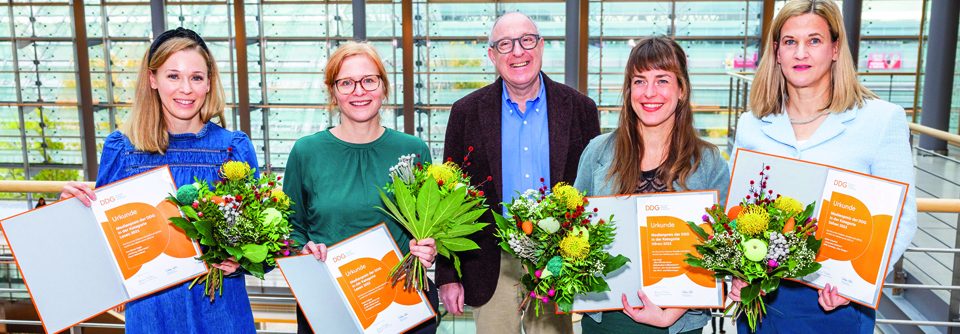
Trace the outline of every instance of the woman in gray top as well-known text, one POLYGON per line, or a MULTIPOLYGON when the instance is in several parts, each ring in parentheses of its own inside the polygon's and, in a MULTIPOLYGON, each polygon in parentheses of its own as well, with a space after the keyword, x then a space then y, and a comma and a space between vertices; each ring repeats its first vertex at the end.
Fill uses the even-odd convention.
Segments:
MULTIPOLYGON (((590 142, 581 157, 575 187, 586 192, 586 196, 596 196, 677 191, 718 189, 721 200, 726 198, 730 177, 728 167, 717 147, 699 138, 697 130, 693 126, 693 114, 691 104, 691 89, 685 53, 677 43, 664 35, 642 39, 632 50, 627 62, 623 88, 623 101, 617 130, 597 137, 590 142)), ((701 309, 662 309, 653 304, 642 291, 637 291, 646 308, 634 309, 627 304, 626 293, 623 297, 624 312, 609 311, 591 314, 582 320, 583 333, 700 333, 710 318, 710 311, 701 309)))

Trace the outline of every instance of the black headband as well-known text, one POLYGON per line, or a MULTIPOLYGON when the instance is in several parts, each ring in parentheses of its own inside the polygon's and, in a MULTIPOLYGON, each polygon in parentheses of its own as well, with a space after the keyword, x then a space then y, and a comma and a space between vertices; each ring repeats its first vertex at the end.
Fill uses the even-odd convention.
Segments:
POLYGON ((208 48, 200 36, 195 32, 189 29, 186 29, 182 27, 177 27, 179 28, 166 31, 158 36, 150 46, 148 62, 152 59, 159 46, 171 38, 176 38, 181 37, 190 39, 194 41, 205 51, 209 52, 208 48))

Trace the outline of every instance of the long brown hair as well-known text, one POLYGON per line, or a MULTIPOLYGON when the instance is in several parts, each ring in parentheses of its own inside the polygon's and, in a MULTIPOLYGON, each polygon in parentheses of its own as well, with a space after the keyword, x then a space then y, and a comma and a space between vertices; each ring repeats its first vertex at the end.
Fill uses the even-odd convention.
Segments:
POLYGON ((225 107, 224 94, 217 65, 212 55, 193 39, 182 37, 175 37, 164 41, 156 50, 152 57, 149 51, 144 54, 137 78, 132 111, 127 122, 122 126, 121 131, 128 137, 135 148, 140 151, 164 153, 168 146, 169 138, 164 114, 158 91, 150 86, 150 76, 165 63, 170 56, 182 50, 193 50, 199 53, 204 59, 207 65, 207 78, 210 88, 199 111, 201 123, 206 123, 215 117, 219 118, 220 127, 226 127, 223 111, 225 107))
POLYGON ((640 122, 632 105, 631 81, 635 74, 655 69, 675 73, 681 92, 674 116, 674 124, 671 131, 667 157, 656 175, 670 190, 674 191, 673 182, 677 181, 682 188, 687 189, 686 180, 700 165, 702 149, 715 146, 701 139, 693 125, 693 118, 690 81, 687 68, 687 56, 678 43, 666 36, 656 36, 643 39, 633 48, 628 59, 624 75, 623 94, 623 105, 620 111, 619 126, 613 136, 615 151, 612 165, 606 177, 606 183, 613 179, 616 185, 615 194, 628 194, 634 192, 642 176, 641 163, 645 150, 643 138, 639 128, 640 122))
POLYGON ((788 19, 807 14, 814 14, 824 19, 829 27, 831 42, 837 43, 838 51, 837 61, 833 62, 829 74, 831 76, 829 96, 825 105, 818 106, 819 110, 828 110, 833 113, 840 113, 856 106, 862 107, 866 98, 880 99, 858 81, 856 72, 840 10, 833 0, 796 0, 787 3, 774 19, 766 39, 763 54, 750 91, 750 104, 753 114, 758 118, 780 114, 788 98, 787 83, 777 59, 778 48, 782 28, 788 19))

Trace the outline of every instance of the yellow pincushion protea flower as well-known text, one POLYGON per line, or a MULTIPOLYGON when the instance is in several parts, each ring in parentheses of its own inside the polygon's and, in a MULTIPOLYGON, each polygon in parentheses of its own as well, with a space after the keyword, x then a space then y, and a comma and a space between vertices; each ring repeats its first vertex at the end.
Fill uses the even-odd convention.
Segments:
POLYGON ((746 235, 757 235, 767 230, 769 223, 769 215, 765 209, 759 206, 754 205, 750 205, 741 212, 737 221, 737 228, 740 233, 746 235))
POLYGON ((235 161, 230 161, 223 164, 220 171, 221 176, 229 180, 233 180, 234 181, 246 178, 251 173, 251 169, 249 165, 245 162, 235 161))
POLYGON ((442 186, 446 186, 452 189, 456 186, 459 174, 461 174, 459 166, 450 161, 448 161, 442 164, 430 164, 426 170, 426 174, 432 177, 438 182, 442 182, 442 186))
POLYGON ((275 198, 280 205, 284 206, 289 206, 290 199, 289 198, 282 190, 278 189, 274 190, 272 190, 270 194, 271 198, 275 198))
POLYGON ((576 210, 578 206, 582 205, 583 201, 583 196, 576 188, 564 182, 560 182, 553 187, 552 192, 558 199, 560 204, 571 210, 576 210))
POLYGON ((588 240, 579 236, 580 235, 569 234, 559 243, 561 255, 566 258, 577 260, 581 260, 587 257, 590 251, 590 246, 588 240))
POLYGON ((791 215, 802 211, 803 207, 801 203, 795 199, 790 197, 785 196, 781 196, 774 201, 774 207, 782 211, 791 215))

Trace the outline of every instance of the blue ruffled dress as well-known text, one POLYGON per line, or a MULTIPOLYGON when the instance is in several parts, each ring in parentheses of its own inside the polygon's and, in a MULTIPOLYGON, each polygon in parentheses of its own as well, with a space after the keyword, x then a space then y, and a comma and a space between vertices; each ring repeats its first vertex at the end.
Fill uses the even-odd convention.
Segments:
MULTIPOLYGON (((105 140, 98 173, 97 186, 102 186, 168 164, 174 180, 178 186, 195 182, 195 178, 210 180, 219 179, 217 172, 222 164, 229 160, 244 161, 254 168, 258 165, 255 151, 247 135, 241 132, 231 132, 209 121, 197 134, 170 134, 167 152, 163 155, 159 154, 136 151, 127 137, 118 131, 111 133, 105 140)), ((222 296, 218 295, 213 303, 204 294, 203 286, 196 286, 191 290, 187 289, 191 280, 130 302, 126 306, 126 333, 256 333, 255 325, 243 275, 238 272, 224 278, 222 289, 222 296)))

